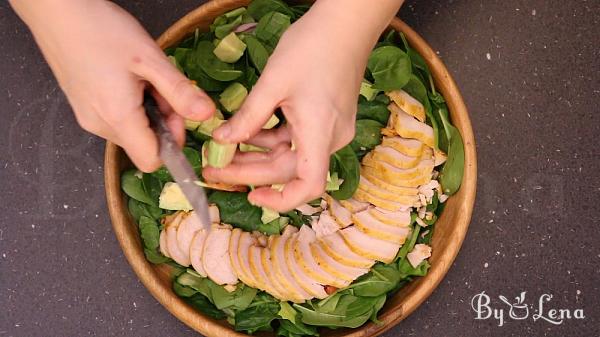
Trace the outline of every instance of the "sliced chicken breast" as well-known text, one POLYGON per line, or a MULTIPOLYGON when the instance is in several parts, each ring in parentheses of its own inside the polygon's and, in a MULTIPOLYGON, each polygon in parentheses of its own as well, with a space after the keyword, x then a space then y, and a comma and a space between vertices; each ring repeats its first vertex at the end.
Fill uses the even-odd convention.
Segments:
POLYGON ((387 96, 402 109, 410 115, 414 117, 421 122, 425 122, 425 116, 426 118, 425 109, 423 104, 403 90, 399 89, 386 93, 387 96))
POLYGON ((372 184, 392 193, 400 195, 418 195, 419 192, 417 187, 410 187, 400 186, 394 185, 388 182, 377 177, 367 173, 363 171, 360 178, 359 185, 365 190, 369 190, 372 184))
POLYGON ((342 280, 326 272, 318 263, 313 256, 309 245, 316 240, 316 235, 310 227, 306 226, 302 226, 299 232, 293 248, 294 248, 294 257, 305 273, 316 282, 320 284, 333 286, 337 288, 343 288, 350 284, 348 281, 342 280))
POLYGON ((276 291, 281 295, 283 300, 290 300, 295 297, 288 291, 276 276, 273 267, 274 264, 270 256, 270 248, 261 248, 261 261, 263 269, 268 280, 267 280, 276 291))
POLYGON ((280 235, 273 236, 272 244, 270 247, 271 255, 271 259, 273 262, 273 270, 275 275, 279 280, 280 284, 288 290, 291 296, 290 300, 296 303, 300 303, 312 298, 313 296, 303 289, 298 282, 293 276, 286 263, 285 247, 285 243, 292 237, 293 233, 285 234, 278 236, 280 235))
POLYGON ((355 192, 354 197, 358 200, 368 202, 378 207, 391 211, 404 210, 418 205, 419 198, 415 196, 416 197, 403 196, 408 199, 402 199, 402 202, 389 200, 377 197, 370 193, 358 188, 355 192))
POLYGON ((344 207, 341 203, 326 193, 324 197, 328 205, 329 214, 335 219, 341 228, 344 228, 352 224, 351 213, 348 209, 344 207))
POLYGON ((190 245, 190 261, 193 268, 199 274, 204 277, 208 277, 204 267, 202 260, 202 255, 204 251, 204 244, 206 240, 208 233, 206 230, 200 230, 195 233, 190 245))
POLYGON ((321 211, 323 210, 319 207, 314 207, 308 204, 304 204, 297 207, 295 209, 304 215, 312 215, 321 211))
POLYGON ((370 215, 382 222, 387 224, 396 226, 405 227, 409 226, 411 222, 411 215, 410 210, 406 210, 396 211, 390 212, 390 211, 378 208, 370 208, 369 211, 370 215))
POLYGON ((168 251, 167 243, 166 230, 162 230, 160 233, 159 238, 159 244, 160 252, 165 256, 170 258, 170 255, 168 251))
POLYGON ((361 174, 369 179, 373 183, 383 188, 388 188, 377 182, 386 182, 393 186, 402 187, 409 187, 414 188, 426 183, 431 180, 432 172, 424 172, 416 178, 406 179, 402 178, 390 177, 382 171, 372 167, 364 166, 364 164, 361 168, 361 174))
POLYGON ((232 230, 230 226, 217 225, 213 225, 210 230, 205 241, 202 257, 202 261, 204 269, 211 280, 220 285, 228 284, 233 285, 238 282, 237 276, 232 267, 228 250, 232 230))
POLYGON ((425 244, 416 244, 413 249, 412 251, 407 254, 407 258, 410 264, 415 268, 425 260, 431 256, 431 251, 432 251, 431 247, 425 244))
POLYGON ((399 168, 389 164, 389 163, 374 160, 371 153, 368 153, 363 159, 362 164, 365 166, 371 167, 380 172, 384 180, 390 180, 394 181, 399 180, 408 180, 416 178, 432 172, 434 167, 434 161, 430 159, 421 160, 415 167, 406 169, 399 168))
POLYGON ((318 241, 310 244, 311 253, 320 267, 324 269, 325 271, 339 279, 351 282, 355 279, 369 271, 369 268, 363 268, 351 267, 343 264, 337 261, 327 254, 320 246, 318 241))
MULTIPOLYGON (((242 263, 239 257, 239 250, 241 246, 246 252, 248 251, 248 247, 252 242, 251 240, 244 244, 245 245, 240 245, 241 239, 244 232, 238 228, 234 228, 231 234, 228 251, 232 267, 235 273, 240 280, 245 284, 251 287, 256 287, 254 279, 248 276, 248 274, 244 271, 242 267, 242 263)), ((243 255, 247 257, 247 253, 243 255)))
POLYGON ((323 211, 316 222, 312 224, 312 228, 315 233, 317 238, 328 235, 339 230, 340 226, 338 222, 329 214, 329 211, 323 211))
POLYGON ((399 244, 403 244, 410 233, 410 228, 390 225, 382 222, 372 216, 368 210, 353 214, 354 224, 359 230, 368 235, 375 238, 386 241, 399 244))
POLYGON ((406 169, 414 167, 423 159, 428 159, 432 158, 433 151, 431 149, 427 148, 419 157, 406 155, 390 147, 379 145, 374 148, 374 149, 371 153, 372 159, 376 161, 380 161, 385 162, 398 168, 402 168, 406 169))
POLYGON ((220 223, 220 212, 218 208, 215 204, 209 204, 208 210, 209 216, 211 223, 220 223))
POLYGON ((294 255, 294 247, 297 240, 297 233, 289 237, 286 241, 284 245, 284 249, 286 261, 287 266, 294 278, 303 289, 312 296, 317 298, 322 299, 328 296, 324 289, 323 285, 320 284, 307 275, 297 261, 294 255))
POLYGON ((340 263, 350 267, 365 268, 369 268, 376 262, 372 259, 369 259, 357 254, 350 249, 339 232, 337 232, 322 238, 317 242, 326 254, 327 254, 340 263))
POLYGON ((395 116, 395 120, 394 128, 397 134, 404 138, 410 138, 419 140, 431 148, 434 148, 434 135, 432 127, 415 119, 404 111, 394 103, 392 103, 387 107, 395 116))
POLYGON ((359 183, 359 188, 379 198, 394 201, 405 203, 409 203, 413 201, 417 196, 418 198, 418 189, 410 188, 405 188, 406 192, 413 191, 417 192, 417 193, 407 194, 402 194, 394 192, 389 189, 383 188, 370 182, 368 179, 361 176, 359 183))
POLYGON ((190 248, 192 240, 194 237, 196 232, 204 228, 202 224, 199 216, 193 211, 188 213, 183 213, 181 222, 177 230, 177 239, 181 252, 190 252, 190 248))
POLYGON ((366 258, 380 261, 385 263, 389 263, 393 261, 401 245, 374 238, 360 231, 354 226, 350 226, 340 231, 343 238, 353 252, 366 258))
POLYGON ((365 202, 361 202, 353 198, 349 198, 349 199, 339 201, 342 206, 347 209, 352 213, 358 212, 363 210, 369 207, 369 203, 365 202))
POLYGON ((281 300, 285 299, 283 295, 271 284, 270 280, 265 271, 263 267, 262 260, 262 253, 263 248, 255 246, 250 246, 248 252, 250 264, 250 269, 254 277, 257 281, 257 288, 265 291, 277 298, 281 300))
POLYGON ((177 239, 177 230, 182 220, 183 216, 183 212, 177 212, 165 222, 167 225, 166 229, 166 234, 167 248, 170 255, 173 260, 182 266, 187 267, 190 265, 189 250, 185 252, 180 249, 177 239))
POLYGON ((250 246, 254 246, 257 245, 256 238, 251 234, 247 232, 239 230, 241 231, 237 249, 236 253, 239 264, 240 270, 240 274, 247 280, 245 281, 240 277, 241 281, 254 288, 258 288, 258 281, 254 276, 252 272, 250 267, 249 250, 250 246))
POLYGON ((383 146, 392 148, 399 152, 404 154, 408 156, 419 157, 421 156, 423 151, 428 148, 421 141, 414 139, 405 138, 399 137, 383 137, 381 145, 383 146))

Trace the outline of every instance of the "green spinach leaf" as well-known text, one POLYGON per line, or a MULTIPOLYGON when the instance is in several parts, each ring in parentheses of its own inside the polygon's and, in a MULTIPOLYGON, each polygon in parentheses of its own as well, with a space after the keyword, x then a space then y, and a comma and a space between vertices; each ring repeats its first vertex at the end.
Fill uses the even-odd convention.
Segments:
POLYGON ((273 320, 277 319, 280 308, 279 301, 266 293, 262 292, 257 295, 252 303, 247 308, 236 313, 235 318, 235 323, 234 327, 236 331, 244 331, 250 334, 259 331, 273 331, 271 324, 273 320))
POLYGON ((235 69, 233 65, 219 60, 213 52, 215 47, 210 41, 200 41, 196 48, 190 56, 188 63, 196 62, 201 69, 211 78, 220 81, 231 81, 236 79, 242 75, 242 71, 235 69))
POLYGON ((291 22, 290 16, 277 12, 269 12, 261 18, 256 27, 255 32, 257 38, 261 40, 270 51, 274 50, 280 38, 286 29, 290 26, 291 22))
POLYGON ((331 157, 330 162, 330 172, 337 172, 339 177, 344 180, 343 182, 338 190, 330 192, 331 196, 338 200, 343 200, 351 198, 358 186, 360 175, 360 163, 350 144, 335 152, 331 157))
POLYGON ((144 248, 144 253, 147 260, 154 264, 162 264, 171 261, 171 259, 163 255, 155 250, 151 250, 147 248, 144 248))
POLYGON ((400 89, 408 83, 411 73, 411 63, 407 54, 399 48, 394 46, 383 46, 373 50, 369 58, 367 66, 374 80, 374 87, 378 89, 387 91, 391 90, 400 89))
POLYGON ((386 95, 379 95, 372 101, 368 101, 362 96, 359 97, 358 103, 357 116, 356 115, 357 120, 366 119, 377 121, 383 125, 387 124, 389 118, 390 112, 387 107, 389 100, 386 95))
POLYGON ((219 209, 222 222, 238 227, 246 231, 251 231, 256 230, 258 225, 262 223, 261 221, 262 209, 251 204, 249 202, 247 198, 247 193, 218 191, 214 191, 209 198, 209 202, 216 204, 219 209))
POLYGON ((124 172, 121 177, 121 187, 124 192, 130 197, 136 200, 144 203, 150 205, 157 205, 157 201, 153 200, 151 196, 147 192, 144 188, 143 180, 139 176, 140 174, 138 170, 134 169, 131 169, 124 172))
POLYGON ((353 282, 349 287, 354 290, 354 295, 366 297, 375 297, 384 295, 393 290, 401 278, 399 272, 395 267, 395 265, 387 265, 379 264, 374 266, 370 272, 362 276, 353 282))
POLYGON ((151 250, 156 250, 159 246, 159 234, 160 234, 158 225, 156 221, 152 218, 145 216, 141 216, 139 222, 139 227, 142 239, 145 247, 151 250))
POLYGON ((380 123, 376 121, 368 119, 362 119, 356 121, 356 127, 355 136, 350 145, 359 158, 368 152, 381 143, 381 130, 384 126, 380 123))
POLYGON ((258 71, 261 74, 265 66, 269 57, 269 52, 261 42, 257 38, 252 35, 246 35, 244 41, 247 46, 247 51, 250 58, 252 62, 258 71))
POLYGON ((161 209, 155 206, 144 203, 130 197, 128 203, 128 208, 130 213, 136 222, 138 222, 141 216, 146 216, 153 219, 157 220, 161 217, 162 213, 161 209))
POLYGON ((278 336, 291 337, 320 336, 316 328, 317 327, 307 325, 298 320, 295 324, 288 320, 282 319, 279 322, 279 326, 276 332, 278 336))
POLYGON ((294 16, 294 13, 290 7, 284 2, 280 0, 253 0, 249 5, 247 10, 250 15, 257 21, 261 19, 270 12, 278 12, 284 14, 288 16, 294 16))
POLYGON ((215 305, 210 302, 206 297, 201 294, 196 294, 188 298, 183 298, 185 302, 186 302, 204 314, 215 319, 220 320, 226 318, 225 313, 215 307, 215 305))
POLYGON ((459 131, 447 121, 444 124, 444 118, 442 120, 449 139, 448 158, 441 170, 439 180, 445 194, 452 195, 458 191, 462 182, 464 171, 464 145, 459 131))

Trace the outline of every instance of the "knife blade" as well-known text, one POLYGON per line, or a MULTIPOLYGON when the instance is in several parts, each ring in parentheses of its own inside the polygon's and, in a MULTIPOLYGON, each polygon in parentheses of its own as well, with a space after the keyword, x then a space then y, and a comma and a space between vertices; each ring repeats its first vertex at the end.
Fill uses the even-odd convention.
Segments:
POLYGON ((207 231, 210 227, 210 221, 207 198, 203 187, 199 186, 195 182, 199 180, 192 167, 176 142, 164 119, 153 96, 147 92, 144 95, 144 101, 143 105, 152 127, 156 133, 159 143, 159 155, 164 164, 175 181, 179 186, 187 199, 192 206, 202 225, 207 231))

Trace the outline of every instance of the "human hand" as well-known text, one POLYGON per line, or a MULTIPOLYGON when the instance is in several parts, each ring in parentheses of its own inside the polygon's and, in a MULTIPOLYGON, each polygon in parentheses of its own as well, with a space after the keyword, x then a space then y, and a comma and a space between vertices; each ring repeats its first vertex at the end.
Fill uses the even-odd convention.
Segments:
POLYGON ((120 145, 140 170, 147 172, 155 170, 160 164, 157 139, 150 127, 143 108, 143 93, 149 82, 171 129, 179 143, 183 144, 185 138, 184 119, 203 120, 211 116, 215 110, 214 103, 173 66, 149 35, 133 17, 111 2, 94 0, 80 1, 15 0, 11 3, 31 29, 47 60, 73 108, 78 122, 86 130, 120 145))
POLYGON ((324 191, 330 155, 350 142, 353 137, 358 93, 369 53, 386 22, 377 27, 359 32, 349 30, 346 24, 356 14, 352 12, 339 12, 332 1, 320 1, 305 15, 290 27, 283 35, 257 83, 252 90, 239 111, 225 124, 213 133, 213 137, 219 141, 232 143, 243 142, 270 148, 270 153, 237 153, 232 164, 222 169, 206 168, 202 172, 206 180, 259 186, 247 196, 252 203, 281 211, 287 211, 302 203, 321 196, 324 191), (260 130, 277 108, 281 108, 288 124, 276 130, 260 130), (286 185, 281 192, 266 186, 274 183, 286 185), (293 142, 295 150, 289 146, 293 142))

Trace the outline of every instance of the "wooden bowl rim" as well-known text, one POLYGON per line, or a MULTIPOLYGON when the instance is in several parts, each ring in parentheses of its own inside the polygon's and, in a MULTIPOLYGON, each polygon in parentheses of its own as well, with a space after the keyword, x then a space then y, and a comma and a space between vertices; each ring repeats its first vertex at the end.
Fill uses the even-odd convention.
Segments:
MULTIPOLYGON (((449 199, 446 209, 438 221, 442 220, 451 207, 456 207, 456 218, 453 223, 453 229, 444 248, 434 252, 443 263, 432 264, 429 273, 424 277, 414 280, 394 297, 403 296, 403 301, 391 307, 385 306, 378 319, 384 324, 378 325, 370 322, 356 329, 344 329, 326 332, 322 336, 364 337, 378 335, 390 329, 416 309, 435 289, 444 277, 458 253, 466 234, 470 221, 475 199, 477 174, 476 152, 474 136, 466 107, 456 84, 439 57, 421 37, 400 19, 394 18, 390 24, 391 28, 404 33, 411 46, 421 54, 429 66, 437 86, 447 100, 452 121, 462 134, 465 150, 465 170, 461 190, 449 199)), ((171 286, 162 280, 154 266, 146 260, 139 239, 130 235, 131 225, 137 228, 128 215, 124 197, 120 187, 121 160, 125 153, 115 143, 107 142, 105 152, 105 186, 108 208, 115 233, 126 258, 140 280, 155 298, 169 311, 192 329, 207 336, 230 337, 248 335, 235 331, 225 323, 206 317, 188 305, 171 290, 171 286)), ((203 4, 180 19, 162 34, 157 40, 161 48, 165 48, 193 32, 195 28, 215 16, 224 12, 248 4, 248 0, 217 0, 203 4)))

